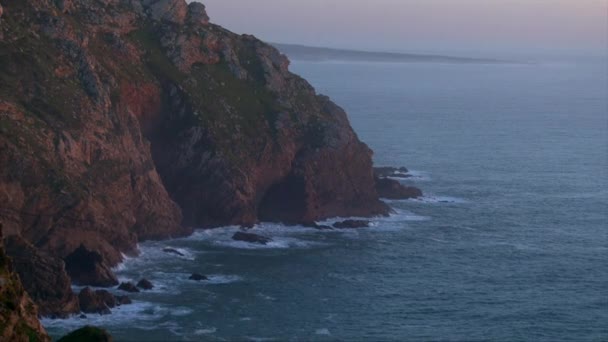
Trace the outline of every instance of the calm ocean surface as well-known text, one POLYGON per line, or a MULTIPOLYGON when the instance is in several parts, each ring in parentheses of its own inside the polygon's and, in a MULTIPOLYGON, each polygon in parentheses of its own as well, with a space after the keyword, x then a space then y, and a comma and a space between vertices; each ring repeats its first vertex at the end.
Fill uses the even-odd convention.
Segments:
POLYGON ((406 182, 423 188, 425 199, 391 202, 397 213, 389 218, 374 219, 372 229, 320 232, 311 229, 264 224, 255 229, 276 239, 270 246, 258 247, 231 241, 235 227, 199 232, 187 239, 141 244, 142 257, 126 260, 118 273, 123 280, 148 277, 157 287, 151 292, 133 295, 134 304, 113 310, 113 315, 43 322, 55 337, 84 324, 100 325, 110 330, 117 341, 239 340, 264 341, 422 341, 608 341, 608 80, 606 63, 567 62, 526 65, 318 63, 296 62, 291 67, 348 111, 352 124, 361 139, 375 151, 375 164, 408 167, 414 176, 406 182), (210 281, 198 283, 186 279, 193 272, 210 275, 210 281), (160 250, 167 245, 180 249, 186 256, 167 255, 160 250))

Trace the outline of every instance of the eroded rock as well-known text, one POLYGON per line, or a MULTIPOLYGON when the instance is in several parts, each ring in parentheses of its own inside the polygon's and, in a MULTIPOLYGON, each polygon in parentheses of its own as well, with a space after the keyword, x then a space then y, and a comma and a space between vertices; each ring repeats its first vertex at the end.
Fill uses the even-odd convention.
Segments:
POLYGON ((118 287, 118 289, 123 291, 133 293, 137 293, 141 291, 132 283, 130 282, 122 282, 118 287))
POLYGON ((88 287, 82 289, 78 296, 80 304, 81 311, 85 313, 96 313, 102 315, 112 314, 111 313, 110 307, 106 304, 107 296, 103 294, 99 294, 95 291, 88 287))
POLYGON ((242 232, 241 233, 240 231, 235 233, 232 237, 233 240, 240 241, 265 245, 272 241, 272 239, 271 238, 255 234, 242 232))
POLYGON ((152 283, 148 280, 144 278, 139 281, 136 286, 139 288, 146 290, 150 290, 154 287, 152 283))
POLYGON ((71 278, 74 284, 103 287, 109 287, 117 285, 118 281, 116 277, 109 267, 104 262, 102 256, 98 252, 87 249, 84 245, 80 245, 78 248, 64 259, 67 272, 71 278))
POLYGON ((404 199, 417 198, 423 195, 422 191, 418 188, 411 186, 406 186, 402 184, 398 181, 393 179, 385 178, 376 178, 376 189, 380 197, 390 199, 404 199))
POLYGON ((80 312, 77 296, 72 291, 70 279, 65 270, 65 266, 63 260, 52 256, 39 250, 19 236, 13 235, 5 239, 6 251, 8 255, 12 258, 14 267, 28 293, 37 305, 41 316, 45 316, 65 318, 72 314, 80 312))

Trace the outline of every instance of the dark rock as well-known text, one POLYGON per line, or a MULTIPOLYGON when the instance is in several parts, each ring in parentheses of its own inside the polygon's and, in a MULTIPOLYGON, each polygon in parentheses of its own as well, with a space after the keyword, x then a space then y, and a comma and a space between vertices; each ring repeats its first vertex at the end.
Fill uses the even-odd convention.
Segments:
POLYGON ((170 254, 174 254, 180 256, 185 256, 184 254, 177 250, 173 248, 169 247, 165 247, 164 249, 163 247, 163 252, 170 254))
POLYGON ((373 169, 375 178, 385 178, 389 177, 398 178, 408 178, 412 176, 406 173, 410 172, 407 168, 403 167, 398 168, 392 167, 374 167, 373 169))
POLYGON ((78 317, 81 319, 87 319, 87 316, 84 314, 82 314, 78 317))
POLYGON ((113 342, 112 336, 105 330, 100 328, 89 326, 84 327, 72 332, 65 336, 56 341, 58 342, 113 342))
POLYGON ((38 312, 37 308, 24 289, 20 281, 19 276, 14 270, 10 259, 5 253, 2 234, 3 225, 0 221, 0 341, 5 341, 9 342, 18 341, 32 341, 49 342, 50 339, 38 318, 38 312))
POLYGON ((134 285, 130 282, 122 282, 118 287, 118 289, 123 291, 133 293, 137 293, 141 291, 134 285))
POLYGON ((83 244, 70 254, 64 259, 67 272, 71 278, 74 284, 87 286, 110 287, 118 284, 118 280, 108 265, 105 264, 100 253, 87 249, 83 244))
POLYGON ((152 283, 148 280, 144 278, 139 281, 136 286, 139 288, 146 290, 150 290, 154 287, 152 283))
POLYGON ((114 295, 109 292, 105 290, 95 290, 95 295, 104 303, 110 308, 112 308, 116 307, 117 303, 116 298, 114 295))
POLYGON ((15 269, 19 276, 26 290, 37 305, 41 316, 48 316, 53 317, 66 318, 70 315, 80 312, 77 296, 72 291, 70 279, 65 270, 64 262, 60 258, 54 257, 37 249, 21 237, 13 235, 5 239, 6 251, 11 258, 15 269))
POLYGON ((265 245, 272 241, 272 239, 268 237, 263 236, 251 233, 239 232, 235 233, 232 237, 232 239, 238 241, 242 241, 251 243, 255 243, 265 245))
POLYGON ((127 296, 126 295, 122 295, 120 296, 115 296, 116 300, 118 305, 125 305, 132 304, 132 300, 127 296))
POLYGON ((326 225, 320 225, 317 223, 313 221, 314 222, 306 222, 301 225, 308 228, 313 228, 321 230, 329 230, 334 229, 330 226, 326 225))
POLYGON ((188 23, 192 24, 207 25, 209 24, 209 17, 203 4, 199 2, 191 2, 188 6, 187 19, 188 23))
POLYGON ((421 190, 415 187, 406 186, 402 184, 396 180, 385 178, 376 178, 376 189, 380 197, 390 199, 404 199, 417 198, 423 195, 421 190))
POLYGON ((82 312, 87 313, 97 313, 101 315, 111 314, 111 311, 105 301, 104 295, 100 295, 87 286, 86 288, 82 289, 78 296, 79 301, 82 312))
POLYGON ((344 220, 346 221, 338 222, 334 223, 333 227, 342 229, 349 228, 364 228, 369 227, 369 221, 359 220, 344 220))
POLYGON ((205 276, 197 273, 193 273, 189 278, 191 280, 200 281, 204 280, 208 280, 208 277, 205 276))

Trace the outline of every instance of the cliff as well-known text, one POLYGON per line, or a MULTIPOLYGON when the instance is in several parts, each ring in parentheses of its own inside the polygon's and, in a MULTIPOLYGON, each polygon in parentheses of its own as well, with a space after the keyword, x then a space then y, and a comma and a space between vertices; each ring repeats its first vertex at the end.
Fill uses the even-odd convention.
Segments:
MULTIPOLYGON (((231 224, 251 225, 261 220, 294 223, 308 222, 334 216, 368 216, 388 213, 388 207, 378 199, 372 170, 371 151, 354 133, 343 110, 288 70, 289 60, 275 49, 252 36, 234 34, 210 22, 203 5, 182 0, 1 0, 3 13, 0 19, 0 216, 6 234, 21 236, 30 256, 47 255, 64 260, 70 276, 84 284, 114 284, 109 267, 121 261, 123 254, 135 253, 138 240, 161 239, 189 234, 192 227, 212 227, 231 224), (79 270, 86 269, 94 273, 82 275, 79 270)), ((39 301, 46 311, 63 306, 74 311, 73 295, 67 288, 39 301)), ((60 260, 49 262, 45 270, 61 268, 60 260)))
POLYGON ((47 341, 51 341, 38 319, 37 307, 28 296, 23 287, 18 276, 14 271, 10 260, 5 253, 4 247, 2 243, 2 232, 0 226, 0 341, 28 342, 47 341))

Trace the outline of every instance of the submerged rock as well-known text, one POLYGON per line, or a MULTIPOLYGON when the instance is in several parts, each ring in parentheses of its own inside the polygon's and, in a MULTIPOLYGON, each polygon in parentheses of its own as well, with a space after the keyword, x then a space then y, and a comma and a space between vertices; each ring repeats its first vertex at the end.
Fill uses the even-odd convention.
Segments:
POLYGON ((263 236, 251 233, 240 232, 236 232, 232 237, 232 239, 238 241, 242 241, 251 243, 255 243, 265 245, 272 241, 272 239, 268 237, 263 236))
POLYGON ((100 253, 87 249, 82 243, 79 248, 78 248, 64 259, 66 267, 66 269, 74 284, 81 285, 104 287, 109 287, 117 285, 119 283, 116 277, 108 265, 105 264, 100 253))
POLYGON ((169 247, 165 247, 164 249, 163 247, 163 252, 170 254, 174 254, 180 256, 185 256, 184 254, 176 249, 169 247))
POLYGON ((320 230, 329 230, 334 229, 330 226, 326 225, 320 225, 317 223, 313 221, 314 222, 306 222, 302 224, 303 227, 312 228, 314 228, 320 230))
POLYGON ((336 228, 342 229, 351 228, 364 228, 369 227, 370 222, 369 221, 361 220, 344 220, 346 221, 337 222, 332 225, 336 228))
POLYGON ((59 339, 57 342, 113 342, 113 338, 106 330, 99 328, 91 326, 85 326, 85 327, 78 329, 59 339))
POLYGON ((197 273, 193 273, 189 278, 191 280, 200 281, 204 280, 208 280, 208 277, 205 276, 197 273))
POLYGON ((389 177, 400 178, 408 178, 412 176, 408 174, 409 170, 407 168, 403 167, 395 168, 397 167, 374 167, 373 169, 375 178, 385 178, 389 177))
POLYGON ((123 291, 133 293, 137 293, 141 291, 132 283, 130 282, 122 282, 118 287, 118 289, 123 291))
POLYGON ((146 290, 150 290, 154 287, 152 283, 148 280, 144 278, 139 281, 136 286, 139 288, 146 290))
POLYGON ((404 199, 417 198, 423 195, 422 191, 416 187, 406 186, 402 184, 398 181, 393 179, 383 178, 375 178, 377 193, 381 198, 394 199, 404 199))

